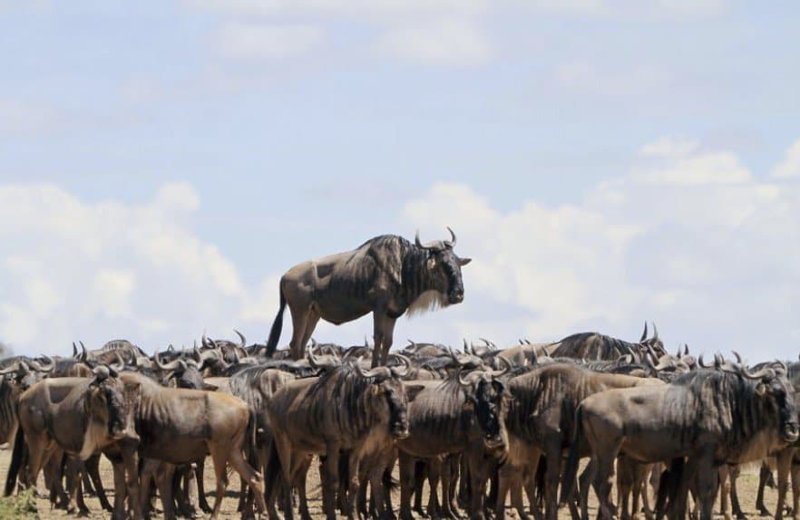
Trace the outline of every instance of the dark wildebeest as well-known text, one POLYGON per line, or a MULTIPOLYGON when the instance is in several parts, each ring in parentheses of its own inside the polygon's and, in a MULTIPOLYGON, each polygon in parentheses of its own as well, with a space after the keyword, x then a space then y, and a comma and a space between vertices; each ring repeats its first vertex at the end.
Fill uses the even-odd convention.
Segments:
MULTIPOLYGON (((46 379, 32 386, 20 396, 18 410, 20 428, 17 434, 6 485, 6 495, 11 492, 22 464, 25 452, 27 452, 27 466, 24 480, 28 486, 34 486, 39 472, 43 464, 54 451, 61 450, 78 461, 83 461, 107 447, 120 441, 136 443, 139 439, 135 430, 134 415, 139 395, 139 385, 134 382, 125 382, 118 378, 115 371, 105 366, 99 366, 94 369, 94 378, 66 378, 46 379)), ((128 478, 135 480, 135 462, 133 450, 125 450, 126 468, 134 474, 128 478)), ((73 509, 77 488, 77 475, 73 474, 69 506, 73 509)))
POLYGON ((656 360, 667 353, 654 325, 654 336, 647 339, 648 331, 646 322, 644 330, 638 343, 633 343, 597 333, 591 332, 573 334, 555 343, 550 355, 554 357, 565 357, 592 360, 615 360, 624 354, 651 354, 656 360))
POLYGON ((575 441, 572 446, 564 478, 566 496, 570 494, 578 463, 581 440, 585 440, 590 449, 595 476, 593 484, 600 503, 599 516, 606 518, 614 517, 614 509, 609 500, 614 461, 620 452, 643 464, 687 458, 670 507, 671 515, 682 515, 685 509, 686 491, 694 478, 700 504, 701 520, 711 519, 719 465, 725 463, 741 463, 760 459, 797 440, 800 432, 792 389, 782 369, 764 368, 754 373, 734 363, 727 362, 718 370, 699 370, 679 376, 669 385, 650 387, 611 390, 586 398, 578 408, 575 441))
MULTIPOLYGON (((268 415, 274 436, 274 448, 271 457, 278 457, 284 484, 288 489, 294 485, 305 487, 305 482, 297 480, 308 467, 309 458, 313 453, 324 457, 322 475, 324 512, 329 519, 335 519, 335 495, 338 487, 340 454, 344 451, 349 452, 347 468, 349 477, 346 509, 350 518, 354 513, 354 498, 359 487, 359 478, 365 469, 360 465, 365 458, 382 459, 381 455, 395 450, 395 440, 409 436, 407 411, 408 401, 405 388, 400 378, 404 369, 393 367, 377 367, 365 372, 358 364, 349 361, 340 366, 328 369, 319 377, 290 382, 277 391, 267 406, 268 415)), ((375 464, 367 477, 372 487, 374 503, 382 510, 384 503, 382 480, 384 466, 375 464)), ((290 501, 284 505, 286 517, 291 518, 292 510, 290 501)), ((301 511, 303 518, 307 517, 307 511, 301 511)), ((268 493, 272 486, 268 483, 268 493)))
POLYGON ((18 359, 19 360, 1 369, 0 374, 1 378, 0 383, 0 444, 13 441, 18 426, 17 411, 17 402, 20 394, 37 382, 48 373, 52 372, 55 364, 52 360, 47 364, 42 364, 35 360, 18 359))
MULTIPOLYGON (((409 405, 409 437, 398 442, 400 466, 401 496, 400 518, 406 520, 411 518, 410 497, 416 459, 426 459, 431 465, 440 466, 446 455, 463 453, 467 458, 472 491, 470 513, 473 518, 482 518, 484 487, 492 464, 486 464, 485 456, 500 457, 505 453, 507 438, 504 425, 505 403, 508 397, 504 385, 498 378, 506 372, 508 368, 496 371, 477 370, 466 374, 457 371, 442 381, 414 381, 405 383, 411 392, 417 392, 409 405)), ((449 478, 445 478, 443 485, 444 492, 440 503, 435 499, 436 489, 430 489, 434 508, 441 507, 444 517, 452 517, 457 513, 453 509, 449 478)), ((429 509, 428 514, 434 517, 440 515, 439 511, 429 509)))
POLYGON ((368 240, 356 249, 296 265, 283 275, 280 282, 280 306, 268 339, 267 356, 271 357, 275 351, 280 337, 285 306, 289 306, 293 323, 293 330, 290 348, 294 359, 303 359, 306 345, 320 318, 337 325, 354 320, 372 312, 374 324, 374 346, 373 367, 386 364, 396 320, 406 312, 421 312, 434 307, 460 303, 464 297, 461 267, 469 263, 470 258, 459 258, 455 253, 456 237, 450 229, 452 240, 422 244, 417 233, 414 244, 399 236, 385 235, 368 240))
POLYGON ((529 500, 533 500, 532 488, 540 457, 544 455, 546 459, 545 494, 545 511, 547 519, 555 519, 557 515, 557 492, 563 451, 569 447, 574 426, 574 415, 579 403, 589 396, 609 389, 656 385, 663 386, 663 382, 657 379, 635 377, 630 375, 595 372, 575 364, 556 362, 536 368, 525 374, 510 379, 506 385, 512 397, 506 421, 509 440, 509 449, 506 463, 500 468, 499 491, 496 506, 498 519, 503 517, 506 492, 514 487, 513 504, 522 518, 526 517, 522 507, 519 485, 523 481, 527 483, 529 500))
MULTIPOLYGON (((140 401, 136 411, 136 424, 141 440, 140 454, 144 460, 142 483, 142 502, 147 499, 146 491, 149 486, 151 476, 161 461, 176 465, 191 463, 203 459, 210 453, 214 466, 216 481, 216 493, 212 519, 218 516, 223 496, 227 485, 226 470, 228 462, 254 491, 259 511, 264 510, 262 477, 243 458, 243 448, 249 429, 250 413, 247 405, 239 399, 231 395, 205 391, 162 387, 145 377, 135 373, 124 373, 119 376, 123 381, 138 382, 141 389, 140 401)), ((173 518, 172 496, 162 496, 165 516, 173 518)))

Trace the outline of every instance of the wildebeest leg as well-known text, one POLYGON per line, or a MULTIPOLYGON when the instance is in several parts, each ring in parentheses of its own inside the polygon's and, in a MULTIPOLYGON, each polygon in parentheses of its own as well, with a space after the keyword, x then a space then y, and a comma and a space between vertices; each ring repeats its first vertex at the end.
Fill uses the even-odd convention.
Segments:
POLYGON ((557 493, 562 463, 562 441, 561 436, 554 436, 546 441, 546 452, 545 456, 547 463, 545 479, 545 516, 547 520, 557 520, 558 502, 557 493))
POLYGON ((646 487, 646 482, 650 469, 650 465, 634 462, 634 479, 632 501, 632 520, 638 520, 640 517, 641 508, 640 503, 640 498, 644 497, 646 499, 647 488, 646 487))
POLYGON ((194 470, 196 479, 196 483, 198 491, 198 504, 200 508, 204 513, 208 514, 212 512, 212 509, 207 500, 207 499, 204 487, 204 465, 205 459, 200 459, 194 466, 194 470))
MULTIPOLYGON (((241 447, 243 438, 238 441, 233 442, 232 448, 226 448, 230 450, 228 461, 234 469, 253 491, 256 504, 256 508, 259 514, 264 513, 266 509, 264 498, 263 476, 245 461, 241 447)), ((228 456, 226 452, 221 449, 222 453, 218 453, 218 457, 222 458, 228 456)), ((212 459, 214 455, 214 450, 212 450, 212 459)), ((223 473, 226 468, 223 467, 223 473)))
POLYGON ((126 515, 125 506, 125 499, 127 495, 125 480, 125 470, 122 464, 118 462, 114 462, 112 466, 113 471, 114 491, 114 502, 112 516, 113 520, 120 520, 124 519, 126 515))
POLYGON ((618 502, 617 506, 620 511, 620 518, 623 520, 630 520, 631 516, 629 506, 629 500, 633 486, 634 476, 634 462, 622 453, 617 459, 617 488, 618 502))
POLYGON ((411 496, 414 484, 415 460, 408 454, 401 452, 399 456, 400 498, 400 520, 409 520, 413 519, 411 511, 411 496))
POLYGON ((792 491, 793 501, 792 513, 794 520, 800 519, 800 464, 798 464, 797 453, 797 449, 795 449, 795 453, 793 457, 791 468, 792 491))
POLYGON ((424 483, 427 478, 428 472, 428 461, 424 460, 416 460, 413 467, 413 478, 412 483, 413 487, 411 492, 414 497, 414 502, 413 511, 423 517, 427 517, 428 515, 422 506, 424 483))
POLYGON ((311 516, 308 505, 307 493, 306 486, 307 474, 312 462, 312 456, 309 455, 304 458, 299 459, 298 468, 293 479, 294 487, 297 491, 298 495, 298 508, 302 520, 311 520, 311 516))
POLYGON ((461 476, 459 472, 461 468, 461 454, 454 454, 449 457, 450 471, 451 474, 450 487, 448 494, 450 503, 450 510, 459 518, 461 515, 457 502, 457 486, 461 476))
MULTIPOLYGON (((511 463, 511 461, 508 461, 499 468, 499 484, 497 496, 497 500, 495 506, 495 517, 502 520, 505 516, 505 505, 508 492, 512 489, 512 504, 516 502, 513 498, 515 488, 519 490, 522 476, 522 472, 521 468, 511 463)), ((523 509, 522 511, 517 504, 517 513, 521 518, 525 518, 523 509)))
POLYGON ((176 466, 171 464, 161 463, 159 466, 155 476, 155 483, 161 498, 162 506, 164 510, 164 516, 165 520, 172 520, 176 518, 174 488, 174 477, 176 473, 176 466))
POLYGON ((340 450, 339 445, 332 443, 327 446, 325 458, 323 464, 322 472, 323 510, 328 520, 336 520, 335 504, 336 492, 338 488, 338 477, 340 450))
MULTIPOLYGON (((150 490, 154 480, 154 475, 159 469, 161 462, 155 459, 144 458, 141 470, 140 492, 139 494, 140 510, 143 511, 148 509, 150 501, 150 490)), ((174 516, 174 508, 171 502, 167 503, 162 496, 162 507, 164 516, 167 517, 170 513, 174 516)))
POLYGON ((347 495, 345 504, 346 508, 345 513, 347 517, 351 520, 355 518, 355 510, 356 500, 359 490, 359 476, 361 457, 360 451, 355 450, 351 450, 348 455, 347 495))
POLYGON ((94 493, 97 497, 101 505, 101 507, 107 511, 112 511, 113 509, 107 498, 105 491, 99 472, 99 468, 100 454, 95 454, 84 462, 85 476, 90 479, 94 489, 94 493))
POLYGON ((579 492, 576 498, 577 505, 574 500, 569 503, 571 513, 573 519, 580 517, 584 520, 588 520, 588 496, 594 478, 595 470, 595 466, 591 459, 579 477, 578 482, 578 486, 579 492), (579 505, 580 509, 580 515, 577 514, 579 505))
POLYGON ((393 333, 396 319, 389 317, 386 313, 387 311, 383 305, 379 305, 373 312, 374 322, 374 351, 372 361, 372 367, 387 365, 388 354, 393 342, 393 333))
MULTIPOLYGON (((309 319, 312 313, 311 304, 310 300, 305 302, 289 303, 293 325, 292 337, 290 343, 290 349, 291 355, 294 360, 298 360, 304 357, 306 343, 304 341, 308 329, 309 319)), ((308 334, 309 338, 313 331, 313 327, 308 334)))
POLYGON ((471 495, 469 517, 475 520, 483 520, 485 517, 483 507, 486 483, 485 474, 482 470, 487 464, 482 452, 476 453, 469 452, 466 456, 468 460, 471 495))
POLYGON ((776 520, 780 520, 783 518, 786 495, 788 488, 788 480, 793 454, 794 448, 788 447, 781 450, 776 456, 778 479, 778 499, 776 507, 776 520))
POLYGON ((132 441, 124 441, 119 444, 122 457, 122 463, 124 470, 126 489, 129 499, 135 520, 139 520, 143 518, 143 513, 141 496, 142 494, 139 482, 139 476, 137 443, 132 441))
POLYGON ((456 520, 459 516, 456 511, 453 511, 452 506, 452 489, 451 484, 452 480, 455 476, 452 462, 453 456, 447 456, 444 461, 441 469, 442 491, 441 505, 443 516, 446 518, 456 520))
POLYGON ((731 488, 729 479, 730 473, 730 466, 726 464, 722 464, 718 471, 718 493, 720 497, 720 514, 727 520, 732 520, 729 511, 729 504, 730 490, 731 488))
POLYGON ((756 508, 761 516, 771 516, 770 512, 766 507, 764 503, 764 491, 767 481, 771 475, 771 471, 765 460, 761 466, 759 474, 759 483, 756 501, 756 508))
POLYGON ((434 518, 441 518, 441 510, 440 503, 438 499, 438 495, 442 461, 441 457, 435 457, 429 460, 428 467, 429 498, 427 510, 430 517, 434 518))
POLYGON ((719 475, 718 468, 713 465, 713 451, 710 449, 703 453, 696 472, 697 492, 697 498, 699 505, 700 514, 699 516, 700 520, 712 520, 714 500, 718 486, 718 481, 719 475))
MULTIPOLYGON (((69 456, 68 455, 66 463, 66 469, 65 473, 67 484, 68 502, 67 509, 68 513, 73 514, 77 512, 77 496, 80 489, 81 477, 80 470, 81 462, 76 458, 69 456)), ((83 514, 88 514, 88 510, 80 512, 83 514)))
POLYGON ((738 497, 737 482, 740 472, 740 470, 738 466, 731 467, 729 476, 731 493, 730 494, 732 515, 741 520, 745 520, 746 516, 743 511, 738 497))

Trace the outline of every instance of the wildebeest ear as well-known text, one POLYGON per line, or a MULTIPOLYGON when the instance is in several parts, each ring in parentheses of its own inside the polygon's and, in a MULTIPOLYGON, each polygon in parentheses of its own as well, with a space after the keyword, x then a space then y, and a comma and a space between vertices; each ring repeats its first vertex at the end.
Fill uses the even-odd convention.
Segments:
POLYGON ((759 382, 756 387, 755 391, 758 396, 763 397, 767 392, 767 388, 766 386, 763 382, 759 382))
POLYGON ((431 270, 435 268, 437 264, 437 260, 435 256, 431 256, 427 261, 427 269, 431 270))
POLYGON ((419 385, 405 384, 405 388, 408 401, 412 402, 425 387, 423 385, 419 385))
POLYGON ((459 266, 463 266, 462 267, 470 263, 473 260, 470 258, 458 258, 458 262, 459 266))

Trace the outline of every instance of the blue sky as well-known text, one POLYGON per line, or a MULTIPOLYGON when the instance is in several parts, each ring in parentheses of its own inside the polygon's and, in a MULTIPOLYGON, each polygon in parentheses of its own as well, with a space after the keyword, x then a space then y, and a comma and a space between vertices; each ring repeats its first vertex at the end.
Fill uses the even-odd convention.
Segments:
MULTIPOLYGON (((353 247, 380 233, 442 237, 448 224, 459 234, 459 253, 476 259, 465 271, 466 301, 460 306, 398 324, 397 336, 454 343, 484 335, 508 344, 523 336, 546 341, 581 330, 598 330, 624 338, 637 337, 644 319, 655 320, 670 346, 684 342, 706 351, 738 349, 755 359, 765 356, 796 357, 800 336, 796 318, 800 302, 800 135, 797 6, 788 2, 763 5, 721 0, 602 1, 358 0, 188 0, 180 2, 0 2, 0 44, 5 48, 0 97, 0 337, 20 352, 64 352, 74 339, 97 345, 112 337, 127 336, 149 349, 192 341, 205 330, 212 336, 230 336, 232 326, 263 340, 276 310, 278 276, 296 262, 353 247)), ((321 326, 317 338, 361 343, 372 326, 365 319, 343 327, 321 326)))

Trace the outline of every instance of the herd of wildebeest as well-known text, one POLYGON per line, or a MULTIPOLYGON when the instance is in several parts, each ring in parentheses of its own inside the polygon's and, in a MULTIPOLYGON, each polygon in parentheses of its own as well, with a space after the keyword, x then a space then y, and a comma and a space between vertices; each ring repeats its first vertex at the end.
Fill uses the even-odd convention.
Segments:
POLYGON ((455 347, 415 341, 390 353, 395 320, 405 313, 460 303, 465 298, 460 268, 470 261, 454 254, 455 234, 450 239, 425 244, 390 235, 373 238, 354 250, 296 265, 281 278, 279 312, 265 344, 249 344, 240 333, 237 341, 203 338, 192 346, 163 348, 151 355, 127 340, 114 340, 95 350, 73 344, 72 356, 13 357, 0 361, 0 441, 14 446, 4 494, 33 486, 42 471, 50 500, 58 507, 85 513, 84 493, 93 493, 115 518, 154 516, 159 505, 166 519, 195 514, 197 507, 217 518, 228 483, 228 465, 240 476, 238 509, 243 517, 312 517, 307 498, 307 474, 317 460, 322 488, 322 512, 327 518, 358 517, 504 518, 509 503, 520 518, 555 519, 561 506, 575 518, 587 519, 589 492, 596 493, 599 518, 684 518, 688 513, 709 520, 718 494, 723 514, 744 517, 735 490, 741 464, 762 461, 756 508, 769 516, 762 492, 777 472, 778 501, 773 514, 800 516, 800 453, 794 457, 800 431, 794 396, 800 385, 800 362, 768 361, 749 366, 738 356, 694 357, 685 345, 668 353, 654 326, 637 341, 625 341, 597 333, 577 333, 554 342, 532 343, 524 339, 502 349, 486 339, 455 347), (347 347, 310 339, 319 319, 341 324, 372 312, 374 343, 347 347), (98 468, 101 455, 113 466, 113 505, 107 500, 98 468), (203 472, 209 454, 217 482, 213 509, 206 501, 203 472), (283 311, 289 306, 294 330, 288 349, 278 349, 283 311), (790 508, 785 495, 792 480, 793 503, 790 508), (399 485, 399 508, 390 492, 399 485))

